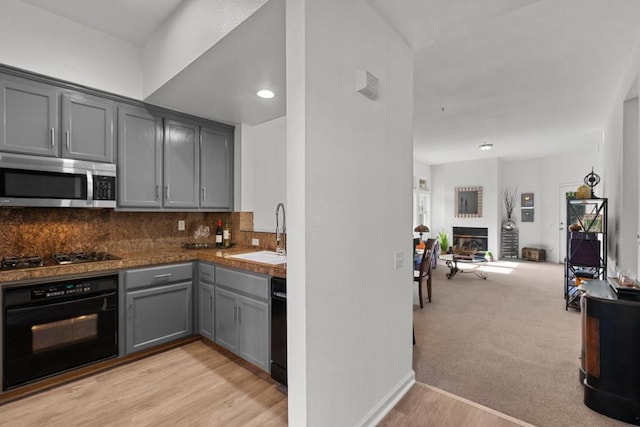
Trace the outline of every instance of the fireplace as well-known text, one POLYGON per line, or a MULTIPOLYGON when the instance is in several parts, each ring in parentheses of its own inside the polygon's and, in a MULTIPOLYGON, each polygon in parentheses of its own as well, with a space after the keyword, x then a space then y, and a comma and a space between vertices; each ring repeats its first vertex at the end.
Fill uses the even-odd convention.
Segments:
POLYGON ((453 246, 459 250, 473 252, 488 251, 488 228, 478 227, 453 227, 453 246))

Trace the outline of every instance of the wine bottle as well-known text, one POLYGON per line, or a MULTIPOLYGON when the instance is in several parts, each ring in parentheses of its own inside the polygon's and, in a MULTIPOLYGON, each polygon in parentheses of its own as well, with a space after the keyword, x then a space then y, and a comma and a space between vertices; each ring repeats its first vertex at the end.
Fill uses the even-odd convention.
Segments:
POLYGON ((216 247, 218 248, 222 248, 223 246, 223 235, 222 220, 218 219, 217 224, 215 236, 216 247))
POLYGON ((223 247, 228 249, 231 245, 231 235, 229 223, 229 220, 225 220, 225 223, 223 231, 223 247))

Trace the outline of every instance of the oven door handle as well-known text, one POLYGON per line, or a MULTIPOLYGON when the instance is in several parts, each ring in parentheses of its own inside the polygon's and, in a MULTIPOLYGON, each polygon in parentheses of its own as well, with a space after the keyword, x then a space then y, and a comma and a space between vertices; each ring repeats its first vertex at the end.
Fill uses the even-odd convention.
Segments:
POLYGON ((108 302, 108 298, 105 296, 103 299, 103 303, 100 309, 101 311, 106 312, 113 311, 117 309, 117 303, 115 304, 109 304, 108 302))

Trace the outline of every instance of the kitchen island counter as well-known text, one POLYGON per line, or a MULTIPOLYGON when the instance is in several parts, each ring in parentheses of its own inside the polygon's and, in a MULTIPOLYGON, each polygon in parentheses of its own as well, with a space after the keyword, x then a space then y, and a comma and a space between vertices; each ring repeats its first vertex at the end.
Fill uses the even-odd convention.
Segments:
POLYGON ((140 267, 180 262, 199 261, 204 261, 219 265, 277 277, 286 278, 286 264, 275 265, 228 257, 232 255, 263 250, 255 247, 245 247, 237 246, 229 249, 194 249, 172 248, 134 252, 120 252, 116 250, 112 253, 122 259, 116 260, 80 263, 8 270, 0 270, 0 283, 4 284, 10 282, 87 273, 96 273, 140 267))

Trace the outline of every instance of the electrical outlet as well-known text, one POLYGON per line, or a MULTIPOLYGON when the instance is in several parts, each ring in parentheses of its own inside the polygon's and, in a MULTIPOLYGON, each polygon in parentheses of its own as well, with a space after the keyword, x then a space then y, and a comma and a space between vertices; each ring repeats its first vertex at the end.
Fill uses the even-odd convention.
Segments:
POLYGON ((185 229, 185 221, 183 220, 179 220, 178 223, 178 230, 180 231, 184 231, 185 229))
POLYGON ((254 239, 256 238, 252 239, 252 245, 254 246, 258 246, 260 243, 259 239, 254 239))
POLYGON ((394 252, 394 268, 397 269, 401 268, 403 265, 403 252, 401 251, 398 251, 394 252))

